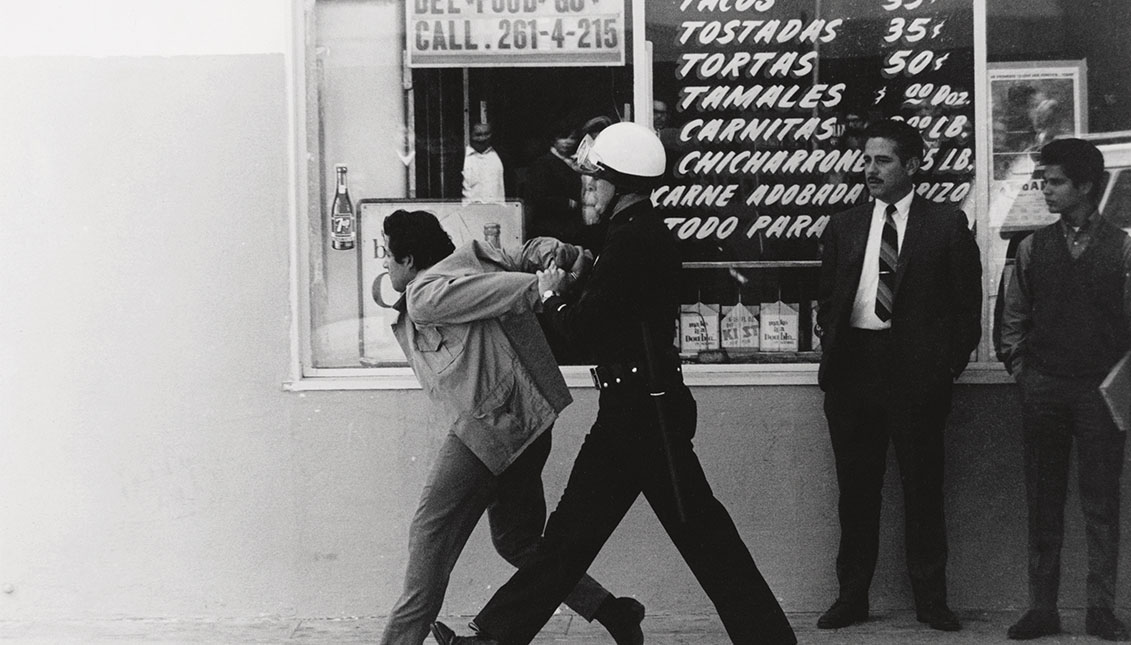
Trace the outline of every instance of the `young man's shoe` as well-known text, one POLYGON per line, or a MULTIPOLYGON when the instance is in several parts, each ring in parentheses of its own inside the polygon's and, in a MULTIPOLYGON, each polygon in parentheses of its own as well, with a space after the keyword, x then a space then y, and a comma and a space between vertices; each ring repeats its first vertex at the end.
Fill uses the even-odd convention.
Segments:
POLYGON ((922 609, 916 610, 917 618, 919 622, 928 624, 932 629, 951 632, 961 630, 961 624, 954 612, 944 603, 937 603, 926 606, 922 609))
POLYGON ((453 630, 441 622, 438 621, 432 624, 431 631, 432 635, 439 645, 498 645, 495 640, 484 638, 480 636, 459 636, 455 634, 453 630))
POLYGON ((837 629, 864 622, 868 619, 869 608, 867 602, 851 602, 838 599, 818 620, 817 625, 819 629, 837 629))
POLYGON ((1126 641, 1131 640, 1127 627, 1115 616, 1112 609, 1102 608, 1088 608, 1086 615, 1086 634, 1110 641, 1126 641))
POLYGON ((1056 610, 1046 610, 1030 609, 1017 622, 1008 629, 1007 635, 1010 640, 1030 640, 1045 636, 1058 634, 1061 632, 1059 615, 1056 610))

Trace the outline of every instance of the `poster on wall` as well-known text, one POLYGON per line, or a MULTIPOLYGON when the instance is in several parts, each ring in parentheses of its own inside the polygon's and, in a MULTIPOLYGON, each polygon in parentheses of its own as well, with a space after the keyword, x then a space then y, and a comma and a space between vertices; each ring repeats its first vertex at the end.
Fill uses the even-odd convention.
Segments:
POLYGON ((988 69, 992 131, 991 151, 992 171, 990 225, 1004 234, 1037 228, 1055 220, 1057 216, 1048 212, 1042 196, 1043 183, 1036 171, 1037 154, 1041 147, 1056 137, 1072 136, 1087 133, 1086 62, 1070 61, 990 63, 988 69))
POLYGON ((397 316, 393 307, 401 295, 392 288, 384 264, 387 252, 382 233, 384 218, 399 209, 428 211, 434 214, 457 247, 476 239, 498 247, 511 248, 520 246, 524 238, 522 201, 491 203, 465 203, 459 200, 362 199, 358 204, 358 246, 360 345, 361 364, 366 367, 399 366, 407 365, 404 355, 391 330, 397 316))
POLYGON ((406 13, 407 63, 410 68, 426 67, 621 66, 625 64, 625 0, 408 0, 406 13))

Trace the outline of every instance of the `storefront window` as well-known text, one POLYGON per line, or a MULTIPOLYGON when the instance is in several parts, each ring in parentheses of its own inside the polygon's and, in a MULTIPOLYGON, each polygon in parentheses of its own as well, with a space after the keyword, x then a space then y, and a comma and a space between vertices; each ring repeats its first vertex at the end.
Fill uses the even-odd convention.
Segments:
POLYGON ((475 239, 515 246, 535 235, 553 235, 570 242, 594 247, 599 241, 580 225, 580 179, 567 163, 583 134, 613 122, 633 119, 633 94, 631 8, 629 1, 591 0, 483 0, 470 3, 426 0, 395 3, 372 0, 329 0, 316 3, 310 16, 307 73, 307 146, 310 158, 308 295, 310 327, 305 372, 332 376, 407 365, 390 331, 397 296, 384 276, 381 219, 398 208, 434 211, 457 243, 475 239), (332 213, 339 166, 346 166, 346 185, 353 208, 354 222, 332 213), (343 227, 354 235, 353 246, 333 239, 343 227))
POLYGON ((929 151, 918 189, 925 198, 964 209, 978 234, 987 280, 986 339, 976 361, 996 370, 991 343, 999 277, 1007 275, 1011 242, 1048 218, 1035 202, 1041 179, 1033 175, 1032 151, 1051 136, 1092 135, 1110 157, 1108 211, 1126 210, 1130 138, 1116 134, 1131 127, 1128 44, 1118 35, 1131 7, 1114 0, 1095 10, 1064 0, 481 0, 454 2, 445 0, 318 0, 306 9, 304 130, 306 217, 299 235, 302 377, 379 376, 395 373, 411 376, 389 329, 397 296, 383 277, 380 220, 397 208, 433 210, 458 242, 474 238, 508 246, 542 234, 597 248, 601 242, 572 218, 580 186, 565 160, 584 134, 623 119, 654 126, 669 154, 667 175, 652 199, 681 245, 685 266, 678 340, 684 361, 733 374, 754 374, 790 363, 809 373, 820 356, 820 340, 813 330, 821 236, 832 215, 868 198, 861 176, 861 129, 879 118, 901 117, 921 129, 929 151), (332 213, 339 166, 343 166, 354 220, 332 213))

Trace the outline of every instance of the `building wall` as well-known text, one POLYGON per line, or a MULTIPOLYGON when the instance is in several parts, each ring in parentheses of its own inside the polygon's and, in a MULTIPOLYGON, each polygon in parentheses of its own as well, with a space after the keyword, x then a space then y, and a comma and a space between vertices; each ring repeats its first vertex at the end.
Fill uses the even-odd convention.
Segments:
POLYGON ((177 614, 243 613, 260 604, 280 612, 291 605, 296 512, 291 417, 294 398, 280 389, 288 364, 289 333, 286 127, 282 55, 0 59, 0 135, 5 152, 0 163, 0 243, 2 370, 0 429, 2 436, 0 581, 16 588, 1 600, 3 613, 177 614))
MULTIPOLYGON (((289 178, 286 56, 267 45, 257 52, 156 55, 45 55, 0 57, 0 314, 0 619, 83 617, 212 617, 381 615, 393 606, 403 574, 408 523, 441 434, 420 391, 285 392, 290 360, 289 178)), ((836 488, 818 391, 810 386, 697 388, 702 413, 697 445, 708 476, 788 611, 818 611, 832 599, 836 530, 836 488)), ((947 437, 952 599, 955 607, 1006 608, 1024 605, 1024 514, 1015 392, 1009 386, 961 386, 947 437)), ((710 614, 710 605, 642 500, 629 514, 591 570, 617 593, 640 596, 654 613, 710 614)), ((472 614, 509 573, 480 526, 454 573, 445 611, 472 614)), ((887 487, 881 562, 872 601, 879 608, 909 607, 911 593, 902 568, 899 492, 893 467, 887 487)), ((576 400, 555 429, 555 447, 544 476, 552 508, 597 405, 594 391, 575 389, 576 400)), ((1083 603, 1084 547, 1073 484, 1064 588, 1065 607, 1083 603)), ((1118 596, 1125 607, 1131 595, 1125 575, 1118 596)))

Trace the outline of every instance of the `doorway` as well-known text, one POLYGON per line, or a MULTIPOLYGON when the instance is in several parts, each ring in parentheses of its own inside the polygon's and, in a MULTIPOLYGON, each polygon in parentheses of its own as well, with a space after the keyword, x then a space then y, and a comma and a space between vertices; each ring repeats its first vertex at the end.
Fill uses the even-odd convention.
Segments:
POLYGON ((592 117, 607 116, 615 121, 631 119, 632 87, 632 67, 617 67, 422 69, 413 69, 416 158, 416 198, 457 199, 461 197, 461 172, 467 129, 485 114, 493 130, 492 144, 503 161, 507 177, 507 198, 516 198, 522 194, 527 168, 534 159, 548 150, 554 132, 566 125, 577 127, 592 117))

